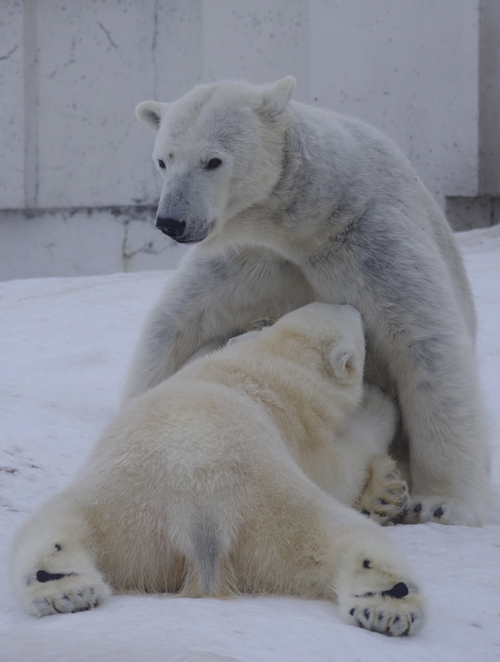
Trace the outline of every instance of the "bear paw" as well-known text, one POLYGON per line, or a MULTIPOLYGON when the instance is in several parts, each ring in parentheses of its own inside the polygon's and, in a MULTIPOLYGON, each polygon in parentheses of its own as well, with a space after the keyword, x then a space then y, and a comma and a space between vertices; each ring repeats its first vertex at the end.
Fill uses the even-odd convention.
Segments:
POLYGON ((386 569, 377 570, 377 564, 369 559, 364 559, 363 566, 364 574, 359 584, 360 591, 353 591, 339 599, 340 606, 347 620, 359 627, 384 634, 388 636, 404 636, 413 635, 420 631, 425 623, 424 606, 424 600, 415 583, 403 577, 385 589, 381 588, 381 584, 388 579, 388 574, 386 569), (371 582, 372 578, 374 590, 368 590, 371 582))
POLYGON ((406 636, 416 634, 424 625, 424 612, 415 593, 411 593, 414 588, 402 581, 389 589, 380 593, 369 593, 359 596, 352 596, 352 606, 348 611, 353 623, 359 627, 391 636, 406 636))
POLYGON ((88 610, 97 606, 110 594, 110 590, 97 572, 81 574, 75 572, 67 573, 51 573, 44 570, 39 570, 34 572, 29 576, 27 584, 28 595, 26 596, 30 612, 36 616, 44 616, 59 613, 67 613, 88 610))
POLYGON ((407 483, 402 478, 393 460, 385 456, 373 458, 370 467, 370 477, 358 502, 357 508, 360 512, 381 525, 401 522, 404 516, 409 502, 409 495, 407 483))
POLYGON ((456 500, 437 496, 425 497, 413 496, 406 510, 402 521, 406 524, 415 524, 427 522, 433 522, 451 525, 481 526, 483 522, 483 517, 479 507, 477 510, 466 508, 463 503, 456 500))

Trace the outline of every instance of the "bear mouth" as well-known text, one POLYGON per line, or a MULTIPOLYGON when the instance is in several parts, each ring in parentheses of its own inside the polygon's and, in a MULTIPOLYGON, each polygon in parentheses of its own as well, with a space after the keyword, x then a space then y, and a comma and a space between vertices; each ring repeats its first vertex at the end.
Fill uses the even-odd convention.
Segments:
POLYGON ((201 242, 206 237, 202 237, 198 239, 182 238, 176 239, 177 243, 190 245, 188 244, 193 244, 201 242))

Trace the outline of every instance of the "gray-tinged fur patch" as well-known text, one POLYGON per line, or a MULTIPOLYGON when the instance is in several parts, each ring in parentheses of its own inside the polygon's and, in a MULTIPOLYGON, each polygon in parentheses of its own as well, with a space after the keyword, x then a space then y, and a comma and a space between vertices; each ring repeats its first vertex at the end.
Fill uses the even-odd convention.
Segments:
POLYGON ((207 516, 202 519, 197 520, 193 527, 192 537, 192 541, 199 570, 200 578, 200 590, 204 596, 208 596, 216 594, 219 582, 219 570, 220 548, 218 537, 218 528, 216 524, 210 516, 207 516))

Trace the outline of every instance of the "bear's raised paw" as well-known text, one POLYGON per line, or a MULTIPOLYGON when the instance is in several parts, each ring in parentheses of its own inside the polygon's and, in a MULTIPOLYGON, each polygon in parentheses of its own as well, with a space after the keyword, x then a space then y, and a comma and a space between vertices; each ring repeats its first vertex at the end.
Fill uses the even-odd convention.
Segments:
POLYGON ((371 461, 369 478, 364 490, 359 499, 357 509, 362 513, 379 524, 383 525, 401 522, 405 514, 409 499, 408 485, 402 478, 393 460, 387 456, 378 456, 371 461))

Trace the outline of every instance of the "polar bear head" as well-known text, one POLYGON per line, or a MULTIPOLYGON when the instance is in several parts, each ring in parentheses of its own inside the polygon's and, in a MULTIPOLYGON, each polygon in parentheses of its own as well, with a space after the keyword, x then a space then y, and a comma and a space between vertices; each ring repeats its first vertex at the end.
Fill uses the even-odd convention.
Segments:
POLYGON ((255 86, 240 82, 221 82, 199 86, 174 103, 143 101, 136 109, 137 117, 156 132, 153 159, 164 181, 157 213, 157 227, 179 243, 209 242, 219 236, 228 219, 266 199, 278 181, 281 174, 284 138, 289 120, 286 110, 295 86, 295 79, 289 76, 267 86, 255 86))
POLYGON ((305 363, 322 365, 329 375, 335 377, 336 382, 357 384, 361 387, 365 356, 365 343, 361 314, 353 306, 325 304, 315 302, 284 315, 273 327, 274 333, 279 334, 279 342, 290 347, 290 352, 294 352, 293 341, 295 337, 300 343, 302 348, 301 355, 305 363), (316 354, 316 361, 312 360, 316 354))
POLYGON ((247 343, 248 350, 258 354, 264 351, 274 357, 281 357, 317 373, 328 379, 333 378, 336 384, 351 390, 355 397, 361 396, 362 383, 365 355, 365 341, 361 316, 356 309, 348 305, 323 304, 316 302, 297 309, 283 316, 273 326, 259 330, 253 330, 229 341, 228 346, 242 348, 247 343))

